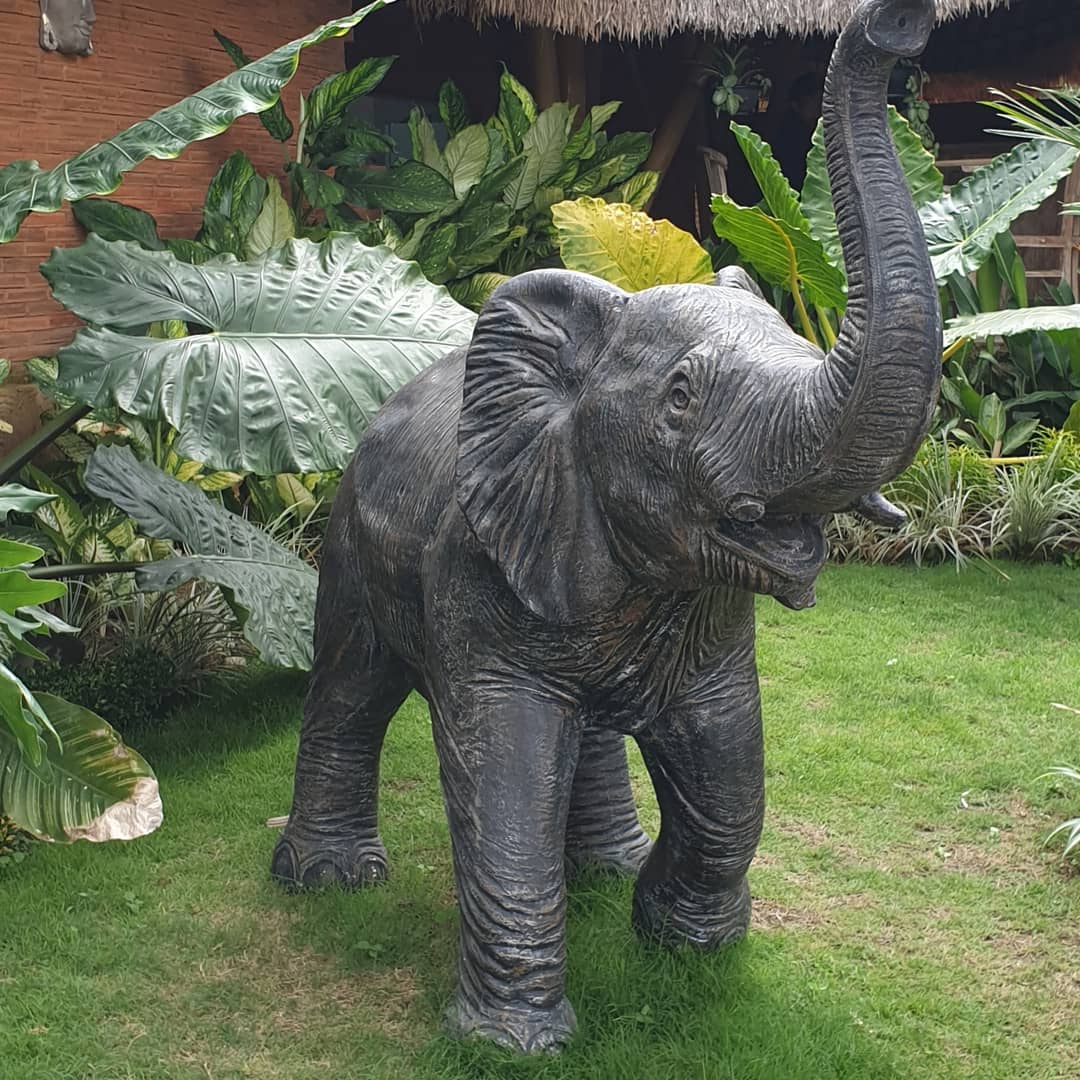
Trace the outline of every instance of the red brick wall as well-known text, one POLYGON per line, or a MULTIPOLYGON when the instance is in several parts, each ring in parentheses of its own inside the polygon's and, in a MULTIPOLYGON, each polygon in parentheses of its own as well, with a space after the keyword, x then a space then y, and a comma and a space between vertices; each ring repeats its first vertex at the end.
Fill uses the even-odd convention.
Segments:
MULTIPOLYGON (((187 0, 183 3, 154 0, 102 0, 98 5, 91 57, 65 57, 38 47, 37 0, 25 0, 0 7, 0 165, 30 157, 48 168, 230 72, 232 65, 210 32, 215 28, 239 43, 253 59, 352 9, 348 0, 267 0, 242 4, 225 0, 187 0)), ((15 240, 0 247, 0 356, 15 360, 50 354, 71 339, 77 322, 54 302, 37 268, 53 247, 80 244, 83 235, 66 208, 55 214, 30 214, 15 240)), ((127 175, 113 197, 154 213, 163 235, 194 235, 206 185, 223 160, 236 149, 245 149, 262 173, 280 172, 282 149, 265 132, 256 117, 244 117, 222 136, 193 144, 175 161, 148 160, 127 175)), ((296 95, 343 66, 343 39, 335 39, 301 53, 300 69, 285 91, 285 105, 296 123, 296 95)))

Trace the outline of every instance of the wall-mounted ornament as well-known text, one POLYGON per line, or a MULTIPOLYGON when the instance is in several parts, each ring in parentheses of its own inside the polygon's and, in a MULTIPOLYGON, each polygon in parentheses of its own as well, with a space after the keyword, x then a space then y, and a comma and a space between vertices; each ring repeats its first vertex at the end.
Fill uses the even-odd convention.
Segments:
POLYGON ((43 49, 69 55, 90 55, 93 50, 91 35, 96 16, 93 0, 39 0, 41 13, 40 44, 43 49))

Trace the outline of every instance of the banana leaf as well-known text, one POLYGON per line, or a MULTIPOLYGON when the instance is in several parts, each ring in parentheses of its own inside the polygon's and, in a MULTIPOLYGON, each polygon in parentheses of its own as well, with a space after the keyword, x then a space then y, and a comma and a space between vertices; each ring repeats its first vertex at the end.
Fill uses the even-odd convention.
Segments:
POLYGON ((592 274, 628 291, 639 291, 656 285, 712 281, 713 273, 709 255, 693 237, 664 220, 656 221, 624 204, 610 204, 599 198, 582 197, 576 200, 560 202, 551 208, 563 264, 570 269, 592 274))
POLYGON ((297 238, 249 263, 222 256, 196 267, 179 262, 168 252, 148 252, 129 242, 108 243, 92 236, 80 249, 55 251, 42 268, 58 301, 94 326, 82 329, 59 355, 58 384, 63 392, 84 403, 110 403, 143 420, 164 418, 179 431, 176 452, 215 469, 261 474, 326 471, 345 467, 366 424, 389 395, 440 356, 469 340, 475 318, 442 288, 426 281, 417 265, 400 260, 384 247, 367 247, 351 236, 336 234, 320 244, 297 238), (107 326, 125 327, 177 318, 205 331, 175 340, 118 334, 107 326))
POLYGON ((175 159, 190 143, 220 134, 241 116, 270 109, 296 71, 302 49, 348 33, 369 14, 394 0, 376 0, 351 15, 326 23, 302 38, 291 41, 251 64, 233 72, 195 94, 50 169, 43 171, 36 161, 18 160, 0 170, 0 243, 12 240, 28 213, 58 211, 66 200, 110 193, 119 186, 123 174, 149 158, 175 159))
POLYGON ((146 563, 135 570, 138 589, 154 592, 168 591, 196 578, 221 586, 247 638, 267 663, 307 670, 311 667, 317 572, 244 518, 227 511, 194 486, 175 479, 148 463, 140 462, 128 447, 100 446, 86 466, 84 481, 88 490, 113 502, 138 523, 142 531, 151 537, 179 542, 190 554, 146 563))
MULTIPOLYGON (((52 732, 43 740, 44 751, 39 764, 33 766, 8 728, 0 723, 0 806, 23 829, 47 841, 70 842, 80 839, 96 842, 131 839, 151 833, 162 822, 162 806, 154 772, 141 756, 125 746, 117 733, 100 717, 77 705, 45 693, 36 695, 37 706, 44 712, 52 732)), ((7 699, 26 690, 15 676, 0 664, 0 698, 7 699)))

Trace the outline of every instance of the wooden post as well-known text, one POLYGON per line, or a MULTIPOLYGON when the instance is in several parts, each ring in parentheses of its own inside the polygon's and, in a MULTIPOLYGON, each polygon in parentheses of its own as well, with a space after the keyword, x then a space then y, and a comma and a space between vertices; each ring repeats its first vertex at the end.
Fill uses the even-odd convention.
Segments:
POLYGON ((543 27, 533 27, 531 35, 533 70, 533 89, 538 108, 543 109, 559 100, 560 86, 559 66, 555 38, 551 30, 543 27))
POLYGON ((588 102, 585 60, 585 43, 581 38, 559 34, 555 41, 561 78, 562 99, 578 109, 577 123, 583 118, 588 102))

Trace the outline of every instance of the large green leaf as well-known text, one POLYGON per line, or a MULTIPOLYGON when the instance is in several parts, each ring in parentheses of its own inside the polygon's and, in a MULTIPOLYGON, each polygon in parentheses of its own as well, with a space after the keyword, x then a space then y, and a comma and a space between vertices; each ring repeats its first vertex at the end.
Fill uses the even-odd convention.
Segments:
POLYGON ((528 90, 505 69, 500 76, 500 88, 498 108, 494 120, 512 153, 516 154, 522 150, 524 137, 537 118, 537 111, 535 102, 528 90))
POLYGON ((257 174, 253 164, 243 151, 236 151, 226 159, 210 183, 203 207, 203 227, 198 240, 218 253, 229 252, 239 257, 243 255, 245 241, 259 213, 267 192, 267 181, 257 174))
POLYGON ((482 125, 469 125, 451 138, 444 150, 444 157, 453 185, 455 196, 459 199, 463 199, 475 185, 482 175, 488 164, 489 158, 489 143, 487 131, 482 125))
POLYGON ((953 272, 967 274, 976 270, 991 254, 995 237, 1008 229, 1018 216, 1039 206, 1055 191, 1060 180, 1070 171, 1078 156, 1075 148, 1042 139, 1019 144, 962 180, 945 195, 921 207, 920 215, 938 283, 943 285, 953 272))
MULTIPOLYGON (((35 699, 60 739, 48 738, 41 762, 33 767, 10 732, 0 724, 0 805, 21 828, 41 838, 60 842, 126 840, 151 833, 162 821, 162 807, 155 774, 142 757, 125 746, 117 733, 99 716, 80 706, 47 694, 38 694, 35 699)), ((11 673, 0 669, 0 688, 11 684, 3 677, 11 673)))
MULTIPOLYGON (((272 107, 259 113, 259 119, 266 131, 277 141, 286 142, 292 136, 293 127, 279 98, 272 107)), ((214 29, 213 34, 238 69, 244 67, 252 62, 240 46, 214 29)))
POLYGON ((962 338, 980 338, 1015 335, 1033 331, 1069 331, 1080 330, 1080 304, 1063 306, 1042 306, 992 311, 980 314, 960 316, 949 321, 944 332, 944 342, 946 346, 962 338))
POLYGON ((741 256, 771 284, 782 286, 793 292, 798 287, 804 288, 811 303, 828 308, 843 309, 846 302, 843 277, 839 269, 828 259, 822 246, 814 237, 802 229, 771 217, 756 207, 742 207, 725 195, 713 198, 714 227, 717 235, 735 245, 741 256))
POLYGON ((118 201, 100 198, 87 198, 72 203, 71 208, 76 219, 87 231, 95 233, 107 240, 133 240, 149 250, 161 250, 165 246, 158 234, 156 221, 150 213, 118 201))
POLYGON ((562 164, 562 153, 568 138, 570 122, 570 108, 565 102, 557 102, 543 111, 524 135, 522 144, 525 161, 525 167, 516 178, 507 185, 503 196, 508 205, 515 210, 522 210, 531 204, 538 189, 558 174, 562 164))
POLYGON ((9 513, 14 512, 29 514, 33 513, 41 507, 57 498, 55 494, 33 490, 14 483, 0 485, 0 521, 4 521, 9 513))
POLYGON ((309 205, 314 208, 324 210, 335 207, 344 201, 346 196, 345 188, 327 173, 300 162, 291 162, 286 167, 290 176, 302 192, 309 205))
POLYGON ((630 205, 634 210, 643 210, 651 199, 656 190, 659 180, 659 173, 652 171, 645 171, 636 174, 603 195, 605 201, 611 203, 622 203, 630 205))
POLYGON ((664 220, 656 221, 624 204, 611 204, 597 198, 583 197, 576 200, 560 202, 551 208, 562 261, 567 268, 595 275, 628 291, 637 291, 657 285, 712 281, 713 273, 709 255, 692 236, 664 220))
POLYGON ((34 161, 15 161, 0 171, 0 243, 11 240, 29 212, 56 212, 66 201, 114 191, 120 183, 122 175, 150 157, 168 159, 177 157, 191 142, 215 136, 228 128, 238 117, 270 109, 296 71, 301 50, 347 33, 369 14, 393 0, 376 0, 353 14, 324 24, 309 34, 284 45, 251 64, 233 72, 190 97, 160 111, 115 136, 45 171, 34 161))
POLYGON ((474 318, 441 288, 426 281, 417 266, 399 259, 384 247, 367 247, 351 236, 336 234, 320 244, 295 239, 251 262, 239 263, 226 255, 193 268, 165 252, 147 252, 130 243, 110 244, 92 236, 80 249, 56 251, 42 268, 58 300, 95 327, 80 330, 72 344, 60 351, 58 381, 64 392, 85 403, 115 402, 126 412, 145 419, 163 417, 179 430, 176 452, 214 468, 261 474, 323 471, 344 467, 368 421, 387 397, 435 359, 470 339, 474 318), (168 340, 124 335, 105 328, 177 318, 210 331, 168 340))
POLYGON ((439 210, 456 201, 454 190, 446 176, 419 161, 411 160, 385 170, 362 170, 356 169, 338 170, 337 177, 345 186, 351 199, 366 206, 404 213, 421 214, 439 210))
POLYGON ((440 88, 438 99, 438 109, 441 119, 451 138, 466 128, 470 123, 468 107, 463 94, 457 85, 451 80, 446 80, 440 88))
POLYGON ((810 226, 800 207, 799 197, 788 181, 768 144, 755 132, 745 125, 731 122, 730 128, 736 139, 763 196, 765 203, 773 217, 810 233, 810 226))
POLYGON ((342 115, 350 103, 369 92, 379 85, 396 58, 392 56, 363 58, 347 71, 328 76, 313 89, 307 99, 306 112, 308 137, 313 139, 327 123, 342 115))
POLYGON ((305 669, 311 667, 317 572, 250 522, 224 509, 193 485, 176 480, 150 464, 138 461, 128 447, 100 446, 86 467, 85 484, 94 493, 112 501, 136 521, 146 536, 180 542, 190 555, 145 563, 135 573, 140 590, 165 592, 193 579, 204 579, 225 589, 246 636, 267 663, 305 669))
POLYGON ((272 177, 267 179, 267 189, 266 196, 252 227, 246 238, 244 253, 247 259, 255 258, 295 237, 295 223, 291 209, 282 194, 278 181, 272 177))
MULTIPOLYGON (((801 209, 809 223, 811 233, 823 246, 831 262, 842 267, 842 254, 825 162, 823 127, 819 121, 813 136, 811 149, 807 158, 807 172, 801 195, 801 209)), ((936 166, 934 156, 925 148, 920 137, 894 106, 888 106, 888 122, 894 145, 915 206, 919 208, 940 197, 943 189, 943 178, 936 166)))
POLYGON ((438 173, 449 180, 449 171, 437 142, 433 125, 424 113, 419 107, 414 107, 410 112, 408 124, 410 133, 413 159, 438 173))

